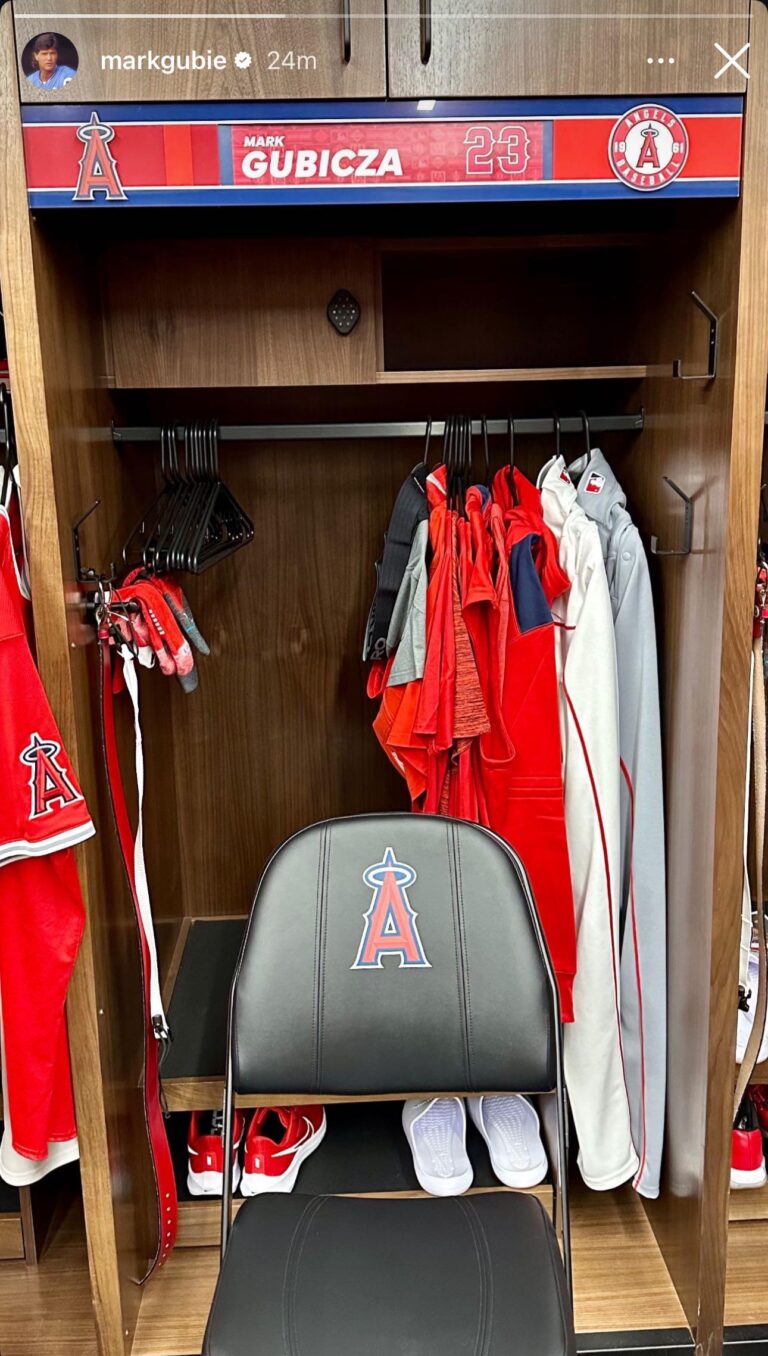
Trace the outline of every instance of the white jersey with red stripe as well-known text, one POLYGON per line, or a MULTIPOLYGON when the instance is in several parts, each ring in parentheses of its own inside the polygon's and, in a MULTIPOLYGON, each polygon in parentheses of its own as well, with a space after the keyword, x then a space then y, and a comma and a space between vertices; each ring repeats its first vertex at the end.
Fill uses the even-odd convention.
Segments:
POLYGON ((0 688, 3 694, 3 718, 0 724, 0 772, 4 793, 3 815, 0 821, 0 864, 26 857, 43 855, 75 844, 91 836, 95 830, 56 725, 30 649, 30 613, 26 582, 17 560, 10 510, 0 505, 0 688))
POLYGON ((647 558, 641 537, 626 508, 626 497, 603 453, 595 449, 570 467, 578 483, 578 500, 599 531, 613 611, 619 682, 619 715, 622 780, 622 885, 621 1010, 624 1052, 634 1139, 641 1159, 634 1184, 640 1195, 658 1197, 664 1133, 667 1053, 666 871, 660 703, 654 606, 647 558))
POLYGON ((597 1190, 609 1190, 634 1176, 639 1159, 633 1142, 621 1039, 619 933, 621 886, 621 841, 619 735, 616 651, 610 598, 598 532, 581 507, 561 457, 546 465, 539 478, 544 519, 558 540, 559 563, 572 582, 568 591, 553 603, 560 696, 566 828, 577 930, 577 971, 573 990, 574 1020, 564 1031, 564 1059, 567 1088, 579 1141, 579 1166, 586 1184, 597 1190))

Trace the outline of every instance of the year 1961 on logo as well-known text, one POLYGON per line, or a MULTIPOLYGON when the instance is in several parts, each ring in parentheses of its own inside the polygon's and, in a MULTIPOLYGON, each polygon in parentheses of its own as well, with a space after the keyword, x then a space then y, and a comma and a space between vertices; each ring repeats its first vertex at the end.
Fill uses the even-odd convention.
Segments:
POLYGON ((612 130, 609 145, 609 155, 611 166, 617 177, 633 189, 647 192, 661 189, 678 177, 685 165, 689 150, 689 139, 687 129, 679 116, 661 105, 646 104, 634 107, 619 119, 612 130))

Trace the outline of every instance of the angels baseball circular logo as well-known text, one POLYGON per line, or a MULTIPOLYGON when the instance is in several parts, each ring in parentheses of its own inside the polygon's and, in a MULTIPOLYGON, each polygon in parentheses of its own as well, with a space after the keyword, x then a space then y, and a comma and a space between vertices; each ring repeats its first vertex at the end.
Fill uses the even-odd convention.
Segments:
POLYGON ((619 119, 612 130, 609 146, 609 155, 611 166, 617 178, 635 190, 649 192, 661 189, 678 177, 684 168, 689 152, 689 136, 681 117, 657 103, 635 106, 619 119))

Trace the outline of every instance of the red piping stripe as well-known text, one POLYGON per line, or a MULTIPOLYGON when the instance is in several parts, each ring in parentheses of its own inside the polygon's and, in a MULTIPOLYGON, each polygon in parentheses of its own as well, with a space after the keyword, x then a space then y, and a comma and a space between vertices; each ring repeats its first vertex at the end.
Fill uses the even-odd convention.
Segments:
MULTIPOLYGON (((609 922, 609 935, 613 940, 613 904, 606 835, 595 781, 583 733, 565 682, 563 677, 563 691, 577 731, 589 777, 600 833, 606 881, 609 922)), ((627 1088, 621 1032, 619 1005, 618 980, 615 949, 611 944, 611 955, 615 1009, 618 1039, 625 1089, 627 1088)))
POLYGON ((637 988, 640 1025, 641 1104, 642 1142, 640 1164, 632 1185, 637 1189, 645 1170, 647 1154, 646 1101, 645 1052, 644 1031, 644 1015, 637 929, 633 870, 635 809, 634 789, 630 775, 624 761, 620 759, 621 771, 628 789, 630 804, 630 831, 629 854, 630 869, 629 880, 629 907, 632 925, 634 960, 637 988))

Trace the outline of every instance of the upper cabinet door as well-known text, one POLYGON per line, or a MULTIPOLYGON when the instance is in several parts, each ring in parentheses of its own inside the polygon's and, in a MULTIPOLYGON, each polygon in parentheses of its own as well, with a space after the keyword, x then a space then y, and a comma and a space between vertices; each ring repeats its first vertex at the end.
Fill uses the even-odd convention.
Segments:
POLYGON ((288 0, 277 7, 269 0, 250 0, 244 5, 228 0, 121 0, 119 5, 105 5, 103 0, 15 0, 14 8, 22 101, 35 103, 144 101, 336 99, 378 97, 386 95, 385 0, 288 0), (55 49, 35 51, 44 35, 55 36, 55 49))
POLYGON ((540 5, 523 0, 413 0, 388 0, 390 94, 394 97, 490 97, 596 95, 731 94, 744 91, 748 66, 749 0, 548 0, 540 5))

